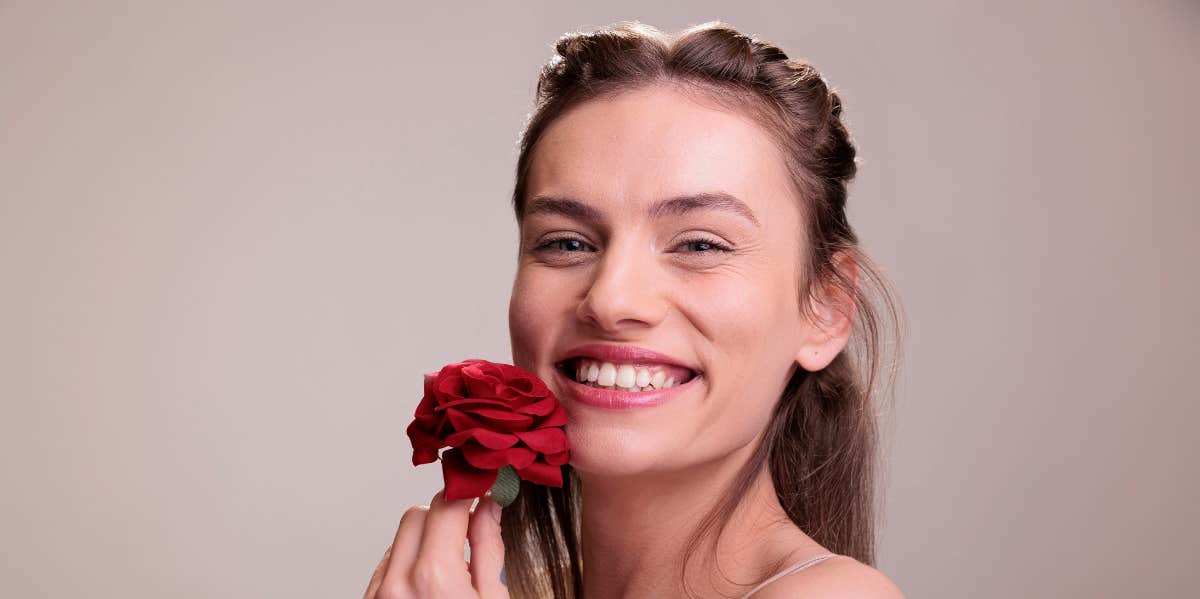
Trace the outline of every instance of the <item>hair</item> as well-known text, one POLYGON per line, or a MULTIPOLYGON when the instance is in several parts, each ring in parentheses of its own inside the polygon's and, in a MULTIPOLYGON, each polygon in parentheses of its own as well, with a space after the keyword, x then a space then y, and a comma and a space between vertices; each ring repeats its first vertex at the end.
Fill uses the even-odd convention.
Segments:
MULTIPOLYGON (((824 298, 832 290, 853 304, 853 328, 847 346, 825 368, 811 372, 797 366, 787 383, 758 446, 712 510, 698 523, 687 546, 680 583, 687 593, 686 570, 701 540, 723 533, 740 500, 766 464, 779 500, 791 521, 826 549, 875 565, 877 415, 871 399, 892 388, 898 366, 902 319, 897 318, 900 306, 881 270, 862 250, 846 216, 847 185, 857 172, 856 150, 842 118, 842 100, 811 63, 789 57, 776 46, 715 20, 669 35, 637 20, 561 35, 537 82, 535 105, 520 136, 513 204, 518 223, 522 222, 528 174, 535 145, 550 123, 583 102, 653 85, 665 85, 755 119, 782 150, 802 215, 801 236, 806 254, 798 280, 801 298, 824 298), (884 359, 887 332, 895 336, 895 361, 884 359), (844 271, 842 259, 852 258, 859 277, 844 271)), ((518 499, 503 511, 502 530, 508 586, 513 597, 579 598, 582 594, 582 554, 580 545, 581 481, 570 465, 563 468, 563 487, 553 488, 522 481, 518 499)), ((801 301, 801 311, 810 316, 809 302, 801 301)), ((783 564, 770 564, 768 575, 783 564)))

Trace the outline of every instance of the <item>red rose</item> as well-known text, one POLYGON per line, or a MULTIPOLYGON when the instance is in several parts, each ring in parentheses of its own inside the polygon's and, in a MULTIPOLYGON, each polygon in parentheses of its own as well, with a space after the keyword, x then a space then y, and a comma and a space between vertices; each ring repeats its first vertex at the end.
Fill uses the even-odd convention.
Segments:
POLYGON ((445 365, 437 374, 425 374, 424 394, 407 429, 413 448, 413 466, 434 462, 443 446, 451 446, 441 454, 446 500, 483 496, 496 481, 498 469, 510 464, 521 479, 548 486, 562 487, 561 466, 570 460, 564 427, 567 422, 566 410, 542 380, 519 367, 476 359, 445 365))

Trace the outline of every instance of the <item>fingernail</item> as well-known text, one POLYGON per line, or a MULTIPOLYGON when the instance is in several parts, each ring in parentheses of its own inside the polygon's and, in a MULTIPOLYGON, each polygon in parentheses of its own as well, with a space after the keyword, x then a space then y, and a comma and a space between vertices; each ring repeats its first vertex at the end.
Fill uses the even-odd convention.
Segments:
POLYGON ((506 567, 502 567, 500 571, 500 581, 502 585, 507 586, 506 575, 506 567))
POLYGON ((502 509, 500 505, 494 500, 489 500, 489 508, 491 515, 496 522, 500 523, 501 519, 502 509))

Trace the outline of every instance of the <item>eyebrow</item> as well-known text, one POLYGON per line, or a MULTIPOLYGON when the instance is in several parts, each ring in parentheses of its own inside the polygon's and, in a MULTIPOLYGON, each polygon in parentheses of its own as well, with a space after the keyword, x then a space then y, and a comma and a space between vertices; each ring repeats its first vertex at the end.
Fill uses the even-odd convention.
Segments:
MULTIPOLYGON (((735 196, 724 191, 717 191, 676 196, 656 202, 647 209, 647 216, 653 220, 666 216, 679 216, 698 210, 719 210, 736 214, 748 220, 757 227, 761 226, 759 221, 747 205, 735 196)), ((537 213, 556 214, 598 226, 605 221, 602 211, 575 198, 556 196, 539 195, 533 197, 525 209, 525 216, 537 213)))

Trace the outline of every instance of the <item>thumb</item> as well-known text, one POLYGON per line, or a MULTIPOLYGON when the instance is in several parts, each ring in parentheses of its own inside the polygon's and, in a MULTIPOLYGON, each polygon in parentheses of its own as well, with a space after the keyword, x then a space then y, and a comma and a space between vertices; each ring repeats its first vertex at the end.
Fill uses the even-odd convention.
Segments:
POLYGON ((492 499, 489 492, 479 502, 470 517, 467 537, 470 545, 470 562, 469 566, 473 586, 483 599, 505 599, 509 597, 506 580, 502 575, 502 569, 504 565, 504 547, 500 527, 501 506, 492 499))

